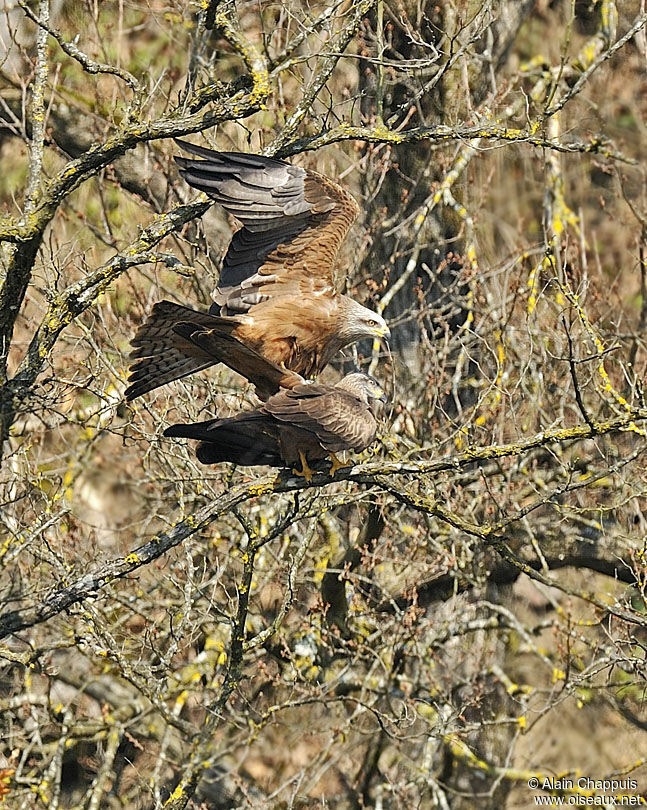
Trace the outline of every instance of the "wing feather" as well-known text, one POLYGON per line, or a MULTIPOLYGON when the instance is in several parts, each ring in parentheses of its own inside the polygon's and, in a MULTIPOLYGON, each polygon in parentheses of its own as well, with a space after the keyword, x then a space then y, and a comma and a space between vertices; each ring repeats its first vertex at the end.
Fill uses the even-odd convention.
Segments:
POLYGON ((214 295, 215 311, 225 314, 243 313, 275 296, 312 293, 334 295, 333 267, 338 250, 359 211, 357 203, 345 189, 322 175, 275 159, 253 154, 221 153, 178 140, 180 147, 204 160, 176 157, 182 175, 190 185, 205 192, 241 222, 243 227, 234 234, 223 263, 219 285, 214 295))
POLYGON ((301 375, 273 363, 251 347, 244 344, 231 335, 224 334, 218 330, 197 330, 192 323, 180 323, 175 328, 175 332, 188 340, 216 362, 220 361, 255 385, 259 398, 264 400, 281 389, 288 389, 301 386, 305 381, 301 375))
POLYGON ((323 448, 331 452, 346 450, 361 450, 368 446, 374 438, 376 430, 376 422, 368 406, 347 392, 328 386, 314 384, 303 386, 297 386, 289 391, 283 391, 268 400, 262 408, 279 421, 297 426, 314 434, 323 448))
POLYGON ((176 332, 178 323, 190 323, 193 330, 213 328, 217 323, 230 332, 240 324, 237 319, 224 319, 167 301, 162 301, 155 304, 150 316, 139 328, 131 343, 133 347, 130 358, 136 361, 130 368, 129 385, 125 392, 126 399, 131 400, 169 382, 199 371, 219 362, 219 358, 213 356, 196 344, 176 332))
POLYGON ((258 411, 251 411, 226 419, 215 419, 197 423, 171 425, 164 432, 164 436, 194 439, 200 441, 196 453, 199 461, 206 464, 212 464, 227 461, 244 465, 266 464, 273 466, 282 466, 283 462, 271 417, 258 411))

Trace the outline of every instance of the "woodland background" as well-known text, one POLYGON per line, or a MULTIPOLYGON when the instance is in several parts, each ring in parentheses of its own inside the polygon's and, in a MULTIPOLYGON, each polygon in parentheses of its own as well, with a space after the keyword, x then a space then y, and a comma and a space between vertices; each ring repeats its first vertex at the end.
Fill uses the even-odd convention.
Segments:
MULTIPOLYGON (((8 808, 509 808, 534 806, 529 777, 633 778, 636 794, 647 791, 645 728, 647 410, 642 389, 647 358, 646 5, 636 0, 361 0, 258 2, 4 0, 0 17, 0 605, 0 794, 8 808), (331 480, 321 474, 310 483, 263 469, 199 466, 189 445, 160 437, 167 423, 252 408, 254 395, 224 368, 166 386, 129 406, 123 400, 130 339, 157 299, 207 307, 233 223, 180 181, 175 167, 173 135, 226 150, 264 151, 341 179, 361 203, 362 213, 340 258, 340 282, 354 297, 383 312, 392 325, 391 354, 360 345, 359 358, 387 387, 391 399, 376 446, 331 480)), ((333 381, 353 358, 350 352, 326 376, 333 381)))

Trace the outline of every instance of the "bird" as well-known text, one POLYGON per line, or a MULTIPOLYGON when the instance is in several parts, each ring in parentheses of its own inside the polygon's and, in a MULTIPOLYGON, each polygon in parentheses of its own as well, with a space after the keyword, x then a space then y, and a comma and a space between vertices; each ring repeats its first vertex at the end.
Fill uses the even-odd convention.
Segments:
POLYGON ((196 423, 171 425, 164 432, 164 436, 199 440, 195 455, 202 464, 229 462, 245 466, 265 465, 280 468, 292 467, 300 461, 302 467, 291 471, 310 482, 314 471, 310 465, 327 457, 331 460, 330 476, 344 465, 335 454, 341 451, 352 450, 358 452, 365 449, 374 441, 378 424, 375 415, 375 401, 387 402, 386 395, 375 378, 362 372, 351 372, 334 385, 293 379, 291 387, 281 389, 256 408, 228 418, 218 418, 196 423))
MULTIPOLYGON (((215 346, 214 337, 233 337, 276 365, 308 379, 317 376, 341 348, 365 338, 388 338, 391 333, 383 317, 336 290, 333 278, 336 255, 360 208, 347 190, 321 174, 263 155, 215 151, 179 140, 178 145, 195 158, 175 156, 181 175, 191 186, 204 192, 243 224, 234 234, 224 257, 219 281, 209 312, 202 312, 167 300, 156 303, 148 320, 140 327, 132 341, 132 364, 125 398, 129 401, 166 383, 223 361, 215 346)), ((263 401, 280 389, 274 384, 265 388, 257 386, 257 394, 263 401)))

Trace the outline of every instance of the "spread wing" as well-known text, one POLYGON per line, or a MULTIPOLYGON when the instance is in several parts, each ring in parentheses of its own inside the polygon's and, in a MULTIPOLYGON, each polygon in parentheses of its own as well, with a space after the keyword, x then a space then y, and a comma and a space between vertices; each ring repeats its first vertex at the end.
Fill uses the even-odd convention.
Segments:
POLYGON ((272 397, 266 402, 262 409, 279 421, 291 424, 315 434, 322 447, 330 452, 349 450, 361 451, 374 440, 377 424, 368 406, 349 393, 334 387, 314 383, 295 386, 272 397))
POLYGON ((220 153, 182 141, 176 141, 182 148, 204 160, 176 157, 182 176, 192 186, 206 193, 240 221, 243 227, 234 234, 224 259, 219 285, 214 295, 214 311, 226 315, 248 312, 254 306, 282 295, 334 295, 333 268, 336 254, 359 210, 353 197, 340 186, 319 174, 278 160, 254 154, 220 153))
POLYGON ((283 388, 291 388, 306 383, 301 375, 275 364, 268 360, 252 348, 242 343, 231 335, 225 334, 216 329, 197 331, 194 323, 180 323, 175 326, 175 333, 188 341, 202 353, 211 358, 211 362, 222 362, 254 384, 259 398, 264 400, 283 388))

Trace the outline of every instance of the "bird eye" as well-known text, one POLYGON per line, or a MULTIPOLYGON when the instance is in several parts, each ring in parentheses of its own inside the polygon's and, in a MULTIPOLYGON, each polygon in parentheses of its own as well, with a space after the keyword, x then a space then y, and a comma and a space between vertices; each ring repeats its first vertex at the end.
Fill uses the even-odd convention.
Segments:
POLYGON ((368 321, 368 325, 371 327, 375 327, 378 326, 378 322, 377 321, 373 319, 369 319, 368 321))

